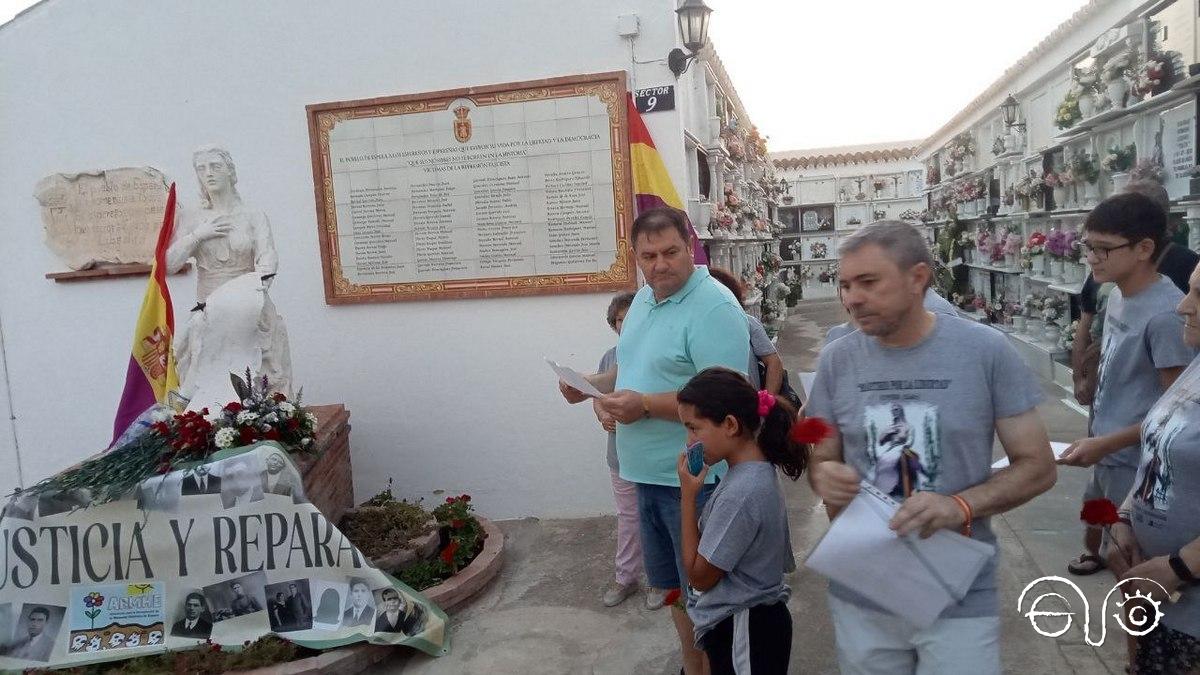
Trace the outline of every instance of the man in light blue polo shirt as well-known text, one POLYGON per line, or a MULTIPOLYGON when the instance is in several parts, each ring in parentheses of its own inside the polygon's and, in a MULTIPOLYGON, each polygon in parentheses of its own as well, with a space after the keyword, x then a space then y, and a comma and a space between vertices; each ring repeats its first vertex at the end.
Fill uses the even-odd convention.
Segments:
MULTIPOLYGON (((647 210, 636 219, 631 234, 636 261, 647 283, 635 297, 625 319, 617 348, 618 369, 590 377, 599 390, 607 393, 599 405, 617 420, 617 447, 621 478, 637 484, 644 562, 649 586, 662 589, 679 588, 686 578, 682 570, 679 491, 676 461, 686 442, 686 431, 678 419, 676 393, 698 372, 712 366, 722 366, 745 374, 749 358, 749 336, 745 314, 731 293, 710 276, 707 267, 693 265, 691 239, 685 212, 669 208, 647 210)), ((691 624, 685 612, 672 607, 672 615, 680 635, 686 673, 702 673, 704 653, 694 648, 691 624)), ((569 403, 584 401, 583 394, 564 384, 559 385, 569 403)), ((711 485, 699 494, 697 508, 701 509, 712 489, 711 485)), ((725 472, 723 463, 709 471, 710 482, 725 472)))

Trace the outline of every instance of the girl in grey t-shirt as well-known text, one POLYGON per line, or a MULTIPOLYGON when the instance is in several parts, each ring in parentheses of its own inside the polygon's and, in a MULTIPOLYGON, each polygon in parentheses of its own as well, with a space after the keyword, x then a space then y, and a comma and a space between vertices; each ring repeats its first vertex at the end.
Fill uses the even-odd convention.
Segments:
POLYGON ((775 469, 796 481, 805 469, 810 448, 790 437, 796 411, 768 391, 757 391, 741 374, 722 368, 708 368, 691 379, 678 394, 680 418, 688 432, 688 444, 703 442, 705 467, 694 477, 688 470, 686 453, 681 454, 678 465, 681 488, 681 523, 683 563, 689 586, 687 610, 694 625, 696 644, 707 653, 712 674, 749 672, 760 673, 787 673, 792 635, 791 617, 786 605, 790 590, 783 582, 783 574, 794 569, 785 504, 775 469), (711 496, 697 520, 695 496, 704 484, 708 466, 727 460, 730 469, 711 496))

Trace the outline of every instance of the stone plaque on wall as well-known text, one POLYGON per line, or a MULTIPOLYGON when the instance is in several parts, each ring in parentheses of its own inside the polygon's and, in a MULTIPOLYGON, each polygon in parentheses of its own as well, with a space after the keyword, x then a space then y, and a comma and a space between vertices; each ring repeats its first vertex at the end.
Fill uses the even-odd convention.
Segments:
POLYGON ((1165 175, 1164 185, 1171 199, 1178 199, 1189 194, 1190 182, 1192 171, 1197 162, 1195 126, 1196 106, 1194 102, 1190 101, 1161 113, 1158 128, 1159 142, 1158 149, 1161 153, 1161 160, 1165 175))
POLYGON ((162 173, 151 167, 113 169, 72 174, 54 174, 39 181, 34 193, 41 206, 42 218, 48 246, 73 270, 87 269, 103 263, 122 264, 148 263, 152 261, 155 242, 162 222, 169 187, 162 173))
POLYGON ((308 111, 326 299, 331 304, 363 302, 609 291, 633 287, 635 274, 628 234, 632 221, 624 73, 618 72, 376 99, 309 105, 308 111))

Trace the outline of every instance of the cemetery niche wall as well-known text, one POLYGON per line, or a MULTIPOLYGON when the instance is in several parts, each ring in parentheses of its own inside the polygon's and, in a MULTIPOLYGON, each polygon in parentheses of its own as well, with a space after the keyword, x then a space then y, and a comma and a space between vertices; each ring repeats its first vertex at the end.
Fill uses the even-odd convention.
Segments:
POLYGON ((633 287, 635 276, 629 233, 633 217, 623 71, 428 93, 311 105, 307 106, 326 300, 328 304, 610 291, 633 287))

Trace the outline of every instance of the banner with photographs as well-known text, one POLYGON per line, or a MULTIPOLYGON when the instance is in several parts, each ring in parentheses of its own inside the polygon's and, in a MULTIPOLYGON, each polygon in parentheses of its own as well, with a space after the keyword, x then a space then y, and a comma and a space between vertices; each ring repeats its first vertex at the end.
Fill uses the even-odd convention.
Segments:
POLYGON ((411 646, 436 656, 448 652, 447 615, 416 592, 375 567, 305 497, 302 480, 286 451, 267 441, 253 447, 217 453, 211 463, 149 479, 125 499, 93 507, 87 494, 63 492, 14 498, 0 517, 4 562, 0 578, 0 666, 2 670, 79 665, 189 648, 208 641, 236 647, 272 632, 305 647, 324 649, 358 641, 411 646))

